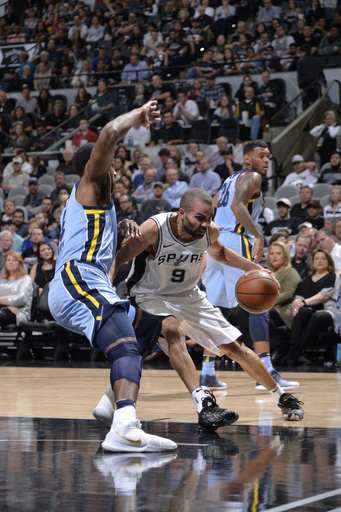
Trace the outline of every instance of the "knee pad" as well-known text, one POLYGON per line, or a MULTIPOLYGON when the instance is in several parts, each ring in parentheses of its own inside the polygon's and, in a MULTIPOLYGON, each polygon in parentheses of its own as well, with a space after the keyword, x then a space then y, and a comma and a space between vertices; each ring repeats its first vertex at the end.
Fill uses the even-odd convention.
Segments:
POLYGON ((138 350, 136 342, 128 341, 123 342, 112 348, 106 353, 111 363, 111 369, 110 378, 112 387, 115 381, 122 379, 126 379, 133 382, 139 386, 142 369, 143 359, 138 350))
POLYGON ((134 328, 137 340, 138 350, 142 357, 146 357, 152 350, 159 338, 162 328, 162 322, 164 317, 159 316, 149 313, 143 310, 140 322, 137 328, 134 328))
POLYGON ((269 341, 269 312, 259 314, 255 314, 249 313, 249 329, 251 338, 254 343, 260 341, 269 341))

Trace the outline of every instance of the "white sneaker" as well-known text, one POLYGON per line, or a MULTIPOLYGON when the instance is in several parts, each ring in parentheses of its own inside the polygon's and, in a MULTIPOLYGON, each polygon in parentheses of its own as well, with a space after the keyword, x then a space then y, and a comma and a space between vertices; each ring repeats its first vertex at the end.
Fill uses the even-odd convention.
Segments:
MULTIPOLYGON (((272 370, 270 373, 274 379, 277 384, 285 391, 291 390, 296 388, 300 386, 299 382, 293 381, 287 381, 286 379, 282 378, 280 374, 275 370, 272 370)), ((261 384, 257 382, 255 388, 256 390, 261 391, 266 391, 266 388, 261 384)))
POLYGON ((102 447, 106 450, 114 452, 156 452, 175 450, 177 447, 176 443, 168 439, 145 433, 141 428, 141 423, 137 420, 123 420, 112 425, 110 430, 102 444, 102 447))
POLYGON ((105 393, 100 400, 97 406, 93 409, 92 413, 95 418, 107 428, 110 429, 113 421, 114 413, 114 406, 111 401, 105 393))

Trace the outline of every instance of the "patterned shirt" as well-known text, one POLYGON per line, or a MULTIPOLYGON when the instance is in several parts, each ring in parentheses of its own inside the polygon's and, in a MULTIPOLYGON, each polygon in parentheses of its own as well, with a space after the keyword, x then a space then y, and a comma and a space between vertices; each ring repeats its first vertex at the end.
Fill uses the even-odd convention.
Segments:
POLYGON ((210 105, 210 101, 218 102, 225 94, 224 88, 220 85, 219 84, 215 84, 213 88, 211 89, 207 86, 204 87, 200 93, 199 97, 198 98, 199 100, 203 99, 207 101, 210 105))
POLYGON ((209 169, 204 173, 200 172, 192 176, 190 183, 189 188, 199 187, 207 191, 212 197, 217 192, 221 185, 221 180, 219 175, 210 169, 209 169))

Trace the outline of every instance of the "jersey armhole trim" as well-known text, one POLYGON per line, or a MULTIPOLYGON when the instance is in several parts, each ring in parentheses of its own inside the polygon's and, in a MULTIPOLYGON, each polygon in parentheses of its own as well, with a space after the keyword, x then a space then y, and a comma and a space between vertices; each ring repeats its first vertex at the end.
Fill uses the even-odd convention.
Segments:
POLYGON ((207 248, 210 247, 211 243, 209 229, 207 229, 206 232, 207 244, 207 248))
POLYGON ((154 257, 155 260, 159 255, 161 250, 162 244, 162 229, 159 220, 155 217, 151 217, 152 220, 156 223, 158 230, 158 245, 156 253, 154 257))

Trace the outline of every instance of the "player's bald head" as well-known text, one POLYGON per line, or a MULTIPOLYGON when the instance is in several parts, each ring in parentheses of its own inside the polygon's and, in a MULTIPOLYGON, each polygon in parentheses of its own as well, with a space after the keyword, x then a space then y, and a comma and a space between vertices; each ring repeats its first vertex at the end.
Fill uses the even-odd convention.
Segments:
POLYGON ((203 189, 197 187, 187 190, 182 197, 180 203, 180 207, 187 212, 192 210, 192 208, 196 200, 197 201, 210 205, 213 205, 213 200, 211 196, 208 192, 203 189))

